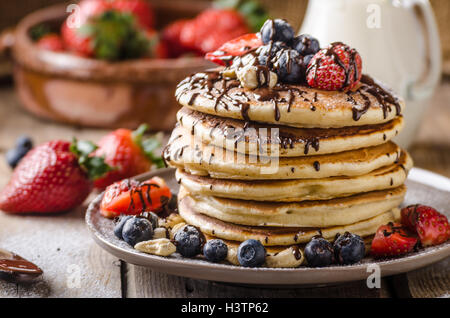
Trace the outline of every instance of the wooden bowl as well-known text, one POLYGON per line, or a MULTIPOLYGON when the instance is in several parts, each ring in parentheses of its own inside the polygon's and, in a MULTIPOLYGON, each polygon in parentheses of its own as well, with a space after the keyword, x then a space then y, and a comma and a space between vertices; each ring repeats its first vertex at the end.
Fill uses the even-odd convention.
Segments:
MULTIPOLYGON (((177 83, 190 74, 212 66, 209 62, 200 57, 186 57, 175 59, 141 59, 113 63, 94 59, 80 57, 70 54, 38 49, 29 36, 30 28, 43 22, 60 24, 67 14, 65 5, 57 5, 37 11, 25 17, 18 25, 14 32, 14 40, 11 49, 14 65, 14 77, 19 98, 26 109, 37 116, 75 125, 112 128, 123 127, 134 128, 144 122, 148 123, 152 130, 171 130, 175 122, 175 115, 180 106, 176 101, 174 94, 177 83)), ((209 5, 205 2, 193 1, 152 2, 159 23, 158 27, 176 19, 193 17, 209 5)))

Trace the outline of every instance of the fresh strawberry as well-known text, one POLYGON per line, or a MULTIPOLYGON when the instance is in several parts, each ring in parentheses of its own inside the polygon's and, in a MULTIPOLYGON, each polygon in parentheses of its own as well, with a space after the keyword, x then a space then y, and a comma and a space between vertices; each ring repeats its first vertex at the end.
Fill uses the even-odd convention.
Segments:
POLYGON ((222 65, 226 65, 227 61, 230 61, 233 57, 245 55, 247 53, 251 50, 256 48, 262 45, 262 42, 258 34, 254 33, 250 33, 236 38, 225 43, 216 50, 217 51, 207 53, 205 58, 217 64, 222 65))
POLYGON ((314 55, 308 65, 306 76, 307 82, 312 87, 327 90, 340 90, 353 88, 359 81, 362 75, 362 61, 358 52, 354 49, 342 43, 332 43, 329 47, 321 50, 314 55))
POLYGON ((146 29, 146 35, 148 39, 149 43, 149 54, 148 52, 149 57, 154 58, 158 58, 162 59, 170 57, 169 56, 168 48, 166 42, 162 41, 161 38, 156 30, 152 29, 148 29, 147 31, 146 29))
POLYGON ((371 246, 371 254, 376 257, 381 257, 396 256, 406 254, 414 249, 418 241, 417 237, 412 235, 398 223, 391 223, 379 227, 373 240, 371 246))
POLYGON ((110 9, 111 9, 111 5, 110 1, 106 0, 81 0, 78 4, 79 7, 79 11, 74 13, 79 14, 80 21, 78 21, 82 24, 83 24, 91 17, 99 15, 104 12, 110 9))
POLYGON ((138 22, 142 28, 150 28, 154 27, 154 16, 153 9, 148 1, 140 0, 115 0, 111 2, 111 8, 120 11, 118 12, 123 12, 130 13, 136 17, 138 22))
POLYGON ((143 134, 147 131, 148 125, 141 125, 135 132, 128 129, 118 129, 103 137, 98 143, 98 149, 92 154, 95 156, 104 157, 107 164, 115 169, 107 173, 104 177, 100 178, 95 181, 95 187, 102 189, 115 182, 130 177, 149 171, 153 163, 160 167, 162 166, 161 159, 153 155, 153 151, 159 146, 159 142, 154 138, 143 138, 143 134))
POLYGON ((69 28, 67 21, 63 24, 61 32, 67 48, 79 55, 112 61, 139 58, 146 56, 149 50, 150 44, 146 35, 145 30, 137 26, 134 16, 128 13, 124 13, 112 10, 108 10, 99 15, 90 17, 87 23, 78 28, 69 28))
POLYGON ((178 20, 170 24, 163 29, 162 34, 162 40, 166 45, 168 49, 168 53, 169 57, 173 58, 177 58, 185 53, 189 52, 189 48, 184 46, 181 41, 181 34, 185 25, 189 23, 189 20, 181 19, 183 20, 178 20))
POLYGON ((64 45, 60 36, 54 33, 50 33, 41 37, 36 43, 37 46, 41 49, 53 51, 58 52, 60 52, 64 50, 64 45))
POLYGON ((450 237, 450 227, 446 216, 440 213, 433 208, 428 206, 418 204, 406 207, 401 210, 401 221, 404 226, 415 231, 418 235, 422 246, 426 246, 437 245, 446 242, 450 237))
POLYGON ((61 34, 63 41, 65 47, 70 51, 78 55, 85 57, 90 57, 94 55, 94 46, 90 37, 85 35, 80 34, 79 28, 72 27, 72 28, 68 26, 68 21, 64 21, 61 27, 61 34))
POLYGON ((237 11, 233 10, 208 9, 204 11, 193 20, 188 23, 183 27, 180 38, 183 46, 203 53, 204 54, 215 50, 224 43, 239 36, 250 32, 245 20, 237 11))
POLYGON ((102 158, 88 156, 95 150, 95 145, 87 142, 78 141, 71 144, 65 141, 56 140, 42 144, 29 152, 20 162, 14 171, 10 181, 0 194, 0 209, 9 213, 51 213, 69 210, 81 204, 89 194, 93 185, 92 180, 108 171, 109 167, 105 165, 102 158))
POLYGON ((172 195, 170 190, 163 179, 154 176, 152 179, 139 183, 138 181, 127 179, 117 182, 111 185, 106 189, 100 205, 100 211, 103 216, 110 218, 121 215, 119 214, 136 215, 146 211, 152 211, 157 213, 161 211, 163 206, 168 203, 172 195))

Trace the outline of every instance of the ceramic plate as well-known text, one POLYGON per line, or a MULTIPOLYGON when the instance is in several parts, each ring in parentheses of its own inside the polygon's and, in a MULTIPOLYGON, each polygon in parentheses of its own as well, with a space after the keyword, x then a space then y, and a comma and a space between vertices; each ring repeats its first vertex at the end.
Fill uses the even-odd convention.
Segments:
MULTIPOLYGON (((373 272, 372 264, 378 264, 381 276, 393 275, 416 269, 438 261, 450 256, 450 242, 434 247, 429 247, 396 259, 380 261, 367 257, 360 263, 355 265, 314 268, 305 267, 280 269, 276 268, 246 268, 237 266, 211 263, 200 259, 187 259, 175 254, 169 257, 163 257, 146 254, 135 250, 123 241, 116 238, 113 233, 113 221, 102 217, 98 211, 98 204, 100 200, 101 194, 89 206, 86 216, 86 222, 96 242, 107 251, 117 257, 129 263, 148 267, 154 270, 170 274, 198 279, 245 284, 268 285, 309 285, 332 284, 349 281, 364 280, 373 272)), ((428 204, 445 213, 449 218, 450 194, 444 186, 450 184, 449 179, 421 169, 413 169, 407 181, 408 190, 405 200, 404 205, 417 203, 428 204), (441 190, 435 187, 441 184, 441 190), (432 179, 435 182, 427 182, 432 179)), ((139 176, 135 179, 143 180, 156 175, 165 179, 174 193, 178 193, 178 186, 174 177, 174 169, 168 169, 159 170, 139 176)))

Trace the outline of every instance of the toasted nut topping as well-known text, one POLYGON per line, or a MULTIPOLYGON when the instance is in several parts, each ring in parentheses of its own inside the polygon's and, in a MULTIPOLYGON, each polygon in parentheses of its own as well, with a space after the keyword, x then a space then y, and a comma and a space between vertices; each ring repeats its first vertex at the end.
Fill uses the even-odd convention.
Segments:
POLYGON ((177 224, 171 229, 170 233, 170 237, 172 240, 178 230, 185 226, 187 224, 183 222, 177 224))
POLYGON ((302 251, 293 247, 289 247, 276 254, 268 254, 266 257, 266 266, 273 268, 291 268, 300 266, 304 262, 304 257, 302 251))
POLYGON ((153 239, 165 238, 169 238, 167 236, 168 233, 166 228, 162 227, 159 227, 154 229, 153 239))
POLYGON ((135 249, 145 253, 162 256, 168 256, 172 254, 176 251, 176 247, 175 246, 169 239, 165 238, 158 238, 160 239, 155 239, 147 241, 140 242, 135 245, 134 247, 135 249))
POLYGON ((269 70, 269 78, 267 79, 263 73, 258 71, 258 66, 248 65, 242 68, 241 68, 236 71, 237 76, 241 83, 244 88, 254 89, 261 85, 266 85, 271 88, 275 86, 277 82, 277 75, 269 70), (259 82, 258 79, 258 75, 259 77, 259 82))
POLYGON ((176 213, 172 213, 165 219, 161 219, 159 223, 159 224, 161 227, 172 228, 177 224, 181 222, 184 222, 183 218, 178 214, 176 213))
POLYGON ((238 248, 233 246, 228 246, 227 261, 234 265, 240 266, 237 256, 237 252, 238 248))

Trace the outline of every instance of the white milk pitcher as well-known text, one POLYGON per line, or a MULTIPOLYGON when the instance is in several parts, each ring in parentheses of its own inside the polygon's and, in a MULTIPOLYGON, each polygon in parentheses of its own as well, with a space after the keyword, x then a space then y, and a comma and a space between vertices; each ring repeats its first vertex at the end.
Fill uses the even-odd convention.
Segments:
POLYGON ((438 84, 441 72, 441 52, 437 27, 431 7, 428 0, 309 0, 305 18, 299 33, 309 33, 320 41, 321 47, 326 47, 330 42, 341 41, 357 49, 363 60, 363 72, 382 81, 403 97, 406 102, 406 109, 403 114, 405 119, 405 128, 396 140, 402 147, 408 147, 414 139, 415 134, 434 90, 438 84))

